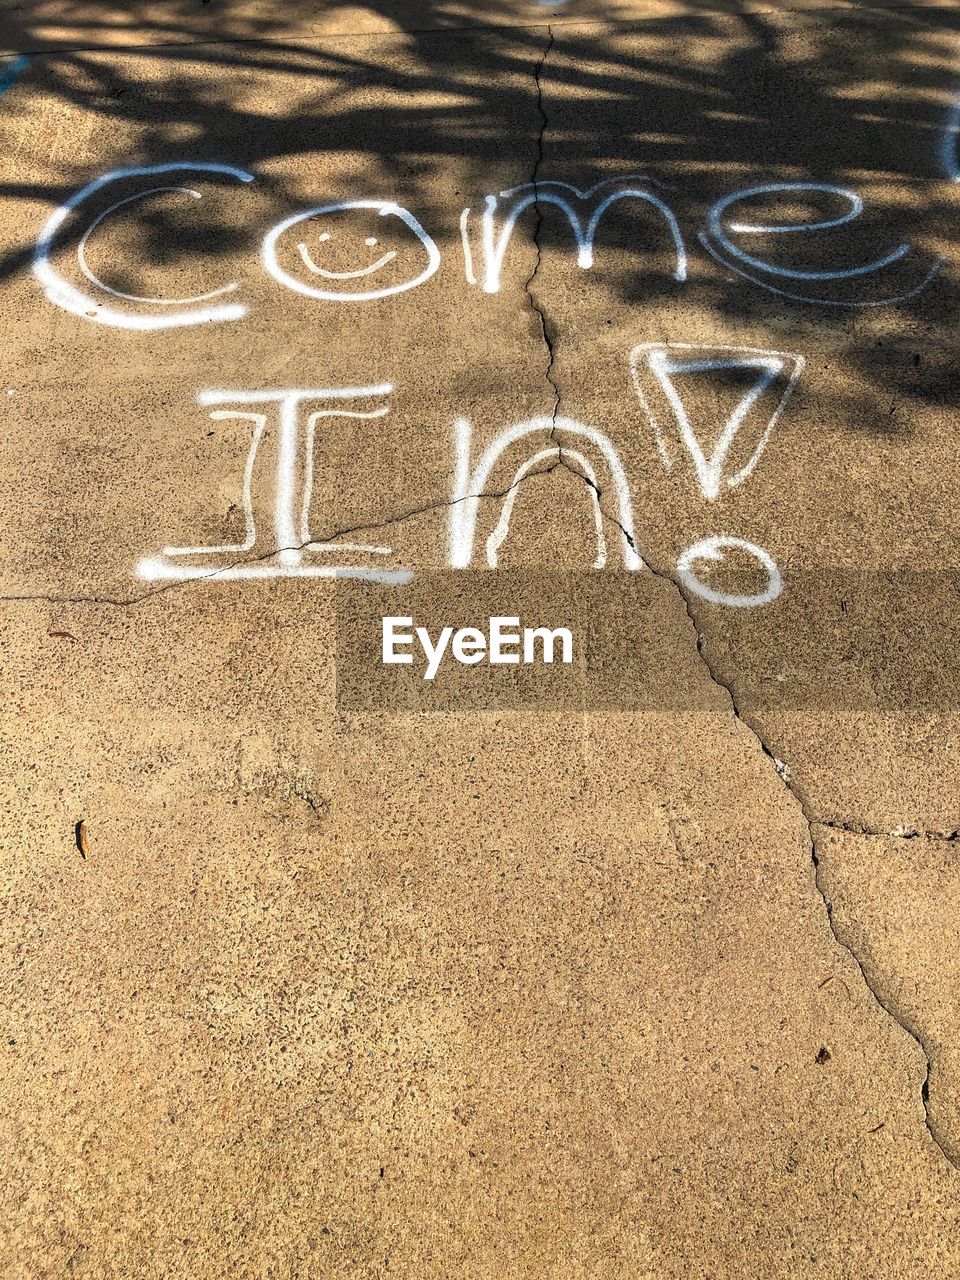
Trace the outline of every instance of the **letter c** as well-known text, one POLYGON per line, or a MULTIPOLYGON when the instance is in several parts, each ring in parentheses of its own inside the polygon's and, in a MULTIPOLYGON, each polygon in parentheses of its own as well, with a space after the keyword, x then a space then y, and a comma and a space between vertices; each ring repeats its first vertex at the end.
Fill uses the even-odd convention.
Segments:
MULTIPOLYGON (((74 287, 57 272, 49 259, 54 238, 71 213, 78 208, 94 193, 119 180, 132 177, 150 177, 175 172, 194 172, 222 174, 246 183, 254 181, 254 176, 244 170, 224 164, 183 161, 151 166, 122 168, 104 175, 88 184, 72 196, 51 215, 38 238, 33 255, 32 270, 43 285, 47 298, 56 305, 79 317, 114 327, 142 331, 175 328, 213 321, 238 319, 246 314, 247 307, 237 302, 161 314, 123 312, 104 307, 93 297, 74 287)), ((131 301, 164 306, 178 306, 211 300, 236 288, 234 282, 208 293, 179 299, 145 298, 111 289, 96 277, 87 266, 83 252, 89 235, 113 211, 156 190, 183 192, 197 199, 200 194, 189 188, 163 186, 126 197, 108 208, 95 218, 79 241, 78 256, 82 271, 93 284, 116 297, 131 301)))

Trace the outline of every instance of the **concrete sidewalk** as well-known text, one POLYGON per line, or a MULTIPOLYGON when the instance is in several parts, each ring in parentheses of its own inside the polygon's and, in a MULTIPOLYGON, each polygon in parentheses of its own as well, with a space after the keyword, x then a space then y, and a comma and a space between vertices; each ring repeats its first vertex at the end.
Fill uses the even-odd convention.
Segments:
POLYGON ((955 1277, 960 1267, 958 756, 956 326, 960 16, 936 5, 432 5, 399 6, 85 6, 0 9, 0 280, 5 371, 0 388, 4 884, 2 1173, 5 1277, 422 1278, 955 1277), (380 616, 411 616, 431 629, 483 625, 496 612, 573 631, 575 663, 502 671, 447 662, 434 680, 378 663, 380 616))

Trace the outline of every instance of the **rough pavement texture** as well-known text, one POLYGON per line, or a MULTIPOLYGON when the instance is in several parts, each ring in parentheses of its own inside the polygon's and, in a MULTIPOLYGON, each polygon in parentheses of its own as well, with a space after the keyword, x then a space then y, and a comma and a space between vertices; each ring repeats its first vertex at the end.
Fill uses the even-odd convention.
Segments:
MULTIPOLYGON (((2 1277, 453 1277, 945 1277, 960 1273, 956 860, 960 822, 956 656, 958 115, 960 18, 938 5, 535 5, 223 6, 3 6, 0 207, 4 380, 0 390, 3 716, 2 1277), (480 486, 470 566, 533 611, 570 594, 571 625, 611 646, 562 706, 506 696, 478 706, 473 668, 454 669, 403 706, 351 703, 375 677, 344 659, 370 582, 293 575, 292 563, 395 574, 374 597, 440 610, 460 591, 464 625, 485 617, 490 595, 456 569, 458 419, 470 421, 472 462, 508 427, 540 421, 496 460, 480 486), (711 367, 682 383, 690 423, 729 422, 757 369, 716 369, 724 347, 787 354, 744 423, 714 495, 646 354, 697 350, 711 367), (741 537, 777 562, 783 594, 757 609, 710 604, 680 571, 683 550, 716 534, 741 537), (344 402, 353 417, 297 419, 296 521, 282 537, 284 417, 276 402, 238 404, 237 393, 382 386, 344 402), (268 273, 260 243, 271 227, 308 209, 351 201, 397 201, 437 245, 439 269, 403 292, 430 257, 409 224, 371 208, 322 212, 277 239, 277 268, 309 289, 385 291, 357 303, 309 296, 268 273), (560 197, 587 218, 597 182, 646 192, 606 211, 589 266, 579 264, 560 197), (482 211, 522 183, 533 184, 495 279, 482 211), (98 187, 57 227, 44 280, 34 250, 49 215, 103 174, 157 166, 98 187), (774 183, 830 183, 863 198, 862 212, 835 191, 761 193, 710 223, 722 196, 774 183), (149 325, 205 307, 245 309, 201 324, 149 325), (609 457, 584 425, 614 445, 633 501, 628 513, 609 457), (797 372, 762 456, 749 453, 797 372), (623 640, 643 661, 609 658, 623 640)), ((762 589, 765 574, 727 563, 710 582, 725 596, 762 589)))

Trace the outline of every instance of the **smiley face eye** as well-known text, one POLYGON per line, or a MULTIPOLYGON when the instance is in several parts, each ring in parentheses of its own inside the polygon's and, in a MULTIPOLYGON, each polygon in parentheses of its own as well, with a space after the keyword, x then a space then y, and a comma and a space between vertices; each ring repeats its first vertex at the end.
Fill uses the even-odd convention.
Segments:
POLYGON ((420 285, 437 271, 441 257, 435 243, 412 214, 391 201, 360 200, 333 203, 308 209, 278 223, 265 238, 262 247, 263 261, 269 274, 280 283, 305 295, 327 301, 349 302, 388 297, 420 285), (277 251, 279 242, 292 227, 324 219, 327 227, 310 228, 310 243, 316 256, 330 263, 328 267, 315 260, 306 241, 293 239, 284 252, 291 256, 294 246, 304 269, 321 281, 308 283, 280 266, 277 251), (378 232, 384 225, 386 239, 373 233, 372 219, 378 232), (331 215, 350 215, 343 221, 331 222, 331 215), (341 264, 351 268, 337 271, 330 268, 341 264), (390 247, 397 236, 396 247, 390 247))

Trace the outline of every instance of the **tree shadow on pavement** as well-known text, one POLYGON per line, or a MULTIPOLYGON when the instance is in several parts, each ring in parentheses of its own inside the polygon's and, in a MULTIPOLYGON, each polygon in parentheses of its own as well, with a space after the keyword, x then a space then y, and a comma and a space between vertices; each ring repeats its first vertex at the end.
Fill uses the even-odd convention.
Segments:
MULTIPOLYGON (((729 323, 759 324, 811 312, 810 303, 745 281, 732 262, 697 240, 715 200, 745 186, 776 182, 820 182, 866 191, 869 205, 857 227, 859 250, 868 259, 905 242, 914 256, 890 273, 889 296, 909 293, 940 256, 945 264, 932 286, 897 304, 898 331, 878 343, 874 335, 885 285, 879 276, 867 308, 849 307, 835 294, 814 309, 819 327, 835 332, 839 352, 887 391, 917 402, 943 402, 955 371, 949 353, 928 354, 943 316, 958 305, 950 258, 956 239, 957 188, 948 180, 950 99, 960 86, 960 12, 933 8, 753 12, 691 4, 636 22, 609 22, 614 11, 593 7, 580 24, 573 9, 552 25, 550 10, 455 0, 421 0, 404 6, 367 0, 348 11, 361 35, 330 27, 324 6, 309 3, 272 6, 269 17, 225 4, 172 4, 8 6, 0 15, 5 46, 34 56, 20 92, 7 94, 1 109, 7 156, 0 196, 58 205, 98 174, 60 150, 44 184, 18 175, 17 144, 41 101, 45 129, 61 105, 138 140, 105 157, 102 169, 188 160, 227 162, 262 174, 276 198, 303 207, 292 159, 336 155, 340 191, 317 191, 317 202, 367 195, 372 173, 428 225, 449 227, 459 211, 437 206, 437 176, 454 173, 465 203, 479 201, 506 158, 515 162, 516 182, 557 179, 583 186, 640 170, 675 189, 691 254, 696 254, 698 295, 729 323)), ((0 279, 28 268, 37 228, 28 226, 0 258, 0 279)), ((640 302, 657 283, 638 269, 616 282, 625 306, 640 302)), ((160 260, 170 228, 162 207, 149 212, 147 251, 160 260)), ((195 242, 207 257, 238 249, 237 235, 195 242)), ((615 242, 630 225, 615 208, 602 232, 615 242)), ((544 221, 545 244, 570 233, 544 221)), ((44 132, 33 133, 33 156, 44 154, 44 132)))

